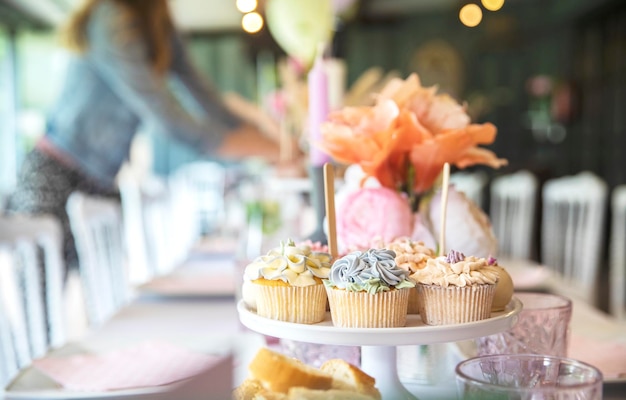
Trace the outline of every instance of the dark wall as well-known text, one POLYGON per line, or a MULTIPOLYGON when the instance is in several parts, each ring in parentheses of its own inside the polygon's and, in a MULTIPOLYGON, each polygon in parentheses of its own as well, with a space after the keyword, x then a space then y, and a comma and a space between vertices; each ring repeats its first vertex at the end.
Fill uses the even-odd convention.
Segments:
POLYGON ((621 153, 626 144, 624 113, 626 109, 626 1, 551 1, 528 0, 507 2, 501 11, 494 13, 486 12, 481 24, 475 28, 463 27, 453 10, 425 15, 399 16, 382 20, 367 16, 344 25, 336 38, 340 43, 334 47, 349 64, 349 82, 353 81, 370 66, 379 66, 387 70, 398 70, 403 77, 412 72, 425 73, 424 84, 429 85, 442 82, 428 82, 429 77, 447 78, 456 74, 458 93, 451 93, 460 100, 467 101, 477 122, 492 121, 499 129, 498 138, 491 148, 511 162, 507 169, 490 173, 495 174, 522 168, 532 169, 544 179, 590 170, 603 177, 611 187, 626 182, 626 159, 621 153), (530 91, 529 84, 537 76, 548 77, 553 88, 543 95, 530 91), (452 49, 456 57, 442 56, 437 59, 437 50, 432 50, 429 58, 416 55, 436 41, 443 41, 447 44, 438 50, 442 54, 452 49), (424 68, 423 63, 443 63, 439 67, 430 65, 424 68), (450 63, 458 63, 460 67, 449 67, 450 63))

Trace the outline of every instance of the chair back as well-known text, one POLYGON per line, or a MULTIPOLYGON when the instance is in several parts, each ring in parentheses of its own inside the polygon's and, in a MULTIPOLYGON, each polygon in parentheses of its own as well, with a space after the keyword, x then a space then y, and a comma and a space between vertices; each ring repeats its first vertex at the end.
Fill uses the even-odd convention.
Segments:
POLYGON ((547 181, 542 190, 542 200, 543 210, 541 232, 541 262, 572 282, 580 290, 581 298, 592 304, 596 304, 596 286, 602 256, 608 186, 602 179, 589 172, 583 172, 576 175, 557 178, 547 181))
POLYGON ((502 257, 522 259, 531 259, 533 255, 533 233, 535 224, 536 200, 538 185, 538 180, 530 171, 522 170, 514 173, 500 176, 493 179, 490 188, 490 206, 489 211, 494 233, 498 241, 498 256, 502 257))
POLYGON ((466 197, 476 204, 476 205, 482 209, 484 200, 483 192, 488 181, 488 178, 485 172, 481 171, 475 172, 470 172, 462 171, 451 174, 450 179, 450 183, 454 185, 457 191, 464 193, 466 197))
POLYGON ((626 184, 615 186, 611 198, 611 205, 612 217, 609 247, 609 280, 610 284, 609 291, 609 309, 612 315, 621 320, 626 320, 626 184))
POLYGON ((33 358, 31 351, 27 313, 24 301, 24 294, 21 284, 20 269, 23 270, 23 263, 19 260, 21 252, 28 246, 27 242, 18 242, 10 246, 6 243, 0 243, 0 383, 3 387, 7 385, 9 381, 15 377, 20 369, 28 365, 33 358))
POLYGON ((75 192, 70 195, 66 206, 72 232, 74 236, 79 262, 79 269, 88 320, 91 326, 99 326, 130 300, 130 288, 127 273, 127 258, 124 239, 124 231, 121 204, 115 200, 89 195, 79 192, 75 192))
POLYGON ((21 259, 24 263, 25 268, 24 272, 33 276, 24 285, 26 296, 30 296, 29 301, 37 302, 29 307, 31 318, 35 319, 32 323, 40 329, 39 321, 39 299, 44 302, 44 319, 43 334, 38 330, 32 333, 38 338, 33 338, 38 345, 35 354, 39 354, 45 349, 41 344, 43 336, 47 347, 57 348, 66 342, 66 328, 65 324, 63 278, 65 268, 62 256, 63 236, 60 222, 54 217, 50 215, 5 215, 0 217, 0 242, 14 245, 21 243, 16 249, 21 249, 21 259))
MULTIPOLYGON (((124 224, 128 248, 129 266, 129 279, 134 286, 144 283, 154 276, 168 273, 187 255, 187 249, 180 249, 178 235, 188 235, 189 227, 182 233, 174 227, 174 220, 178 214, 173 206, 167 181, 153 180, 149 183, 129 179, 120 183, 120 187, 124 224)), ((180 213, 185 214, 186 210, 180 213)))
POLYGON ((226 189, 226 168, 217 162, 209 161, 197 161, 183 165, 173 172, 172 177, 173 187, 173 194, 187 197, 185 201, 189 202, 195 214, 196 221, 196 238, 203 235, 212 233, 219 227, 225 216, 225 206, 224 201, 226 189))

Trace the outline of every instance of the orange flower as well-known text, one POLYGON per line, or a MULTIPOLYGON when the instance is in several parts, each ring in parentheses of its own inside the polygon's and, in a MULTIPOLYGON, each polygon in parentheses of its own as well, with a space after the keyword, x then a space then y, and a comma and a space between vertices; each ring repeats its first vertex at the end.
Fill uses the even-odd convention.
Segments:
POLYGON ((376 177, 382 185, 394 189, 399 189, 410 183, 414 192, 421 193, 431 188, 446 162, 462 168, 481 163, 496 168, 506 164, 506 160, 497 158, 493 152, 476 146, 494 143, 497 129, 491 124, 470 124, 470 119, 464 107, 445 94, 436 95, 437 87, 423 88, 416 73, 404 80, 393 79, 378 93, 376 104, 370 107, 347 107, 330 115, 328 120, 322 127, 323 141, 320 146, 337 161, 349 164, 358 163, 367 175, 376 177), (415 171, 413 182, 408 182, 410 165, 415 171))

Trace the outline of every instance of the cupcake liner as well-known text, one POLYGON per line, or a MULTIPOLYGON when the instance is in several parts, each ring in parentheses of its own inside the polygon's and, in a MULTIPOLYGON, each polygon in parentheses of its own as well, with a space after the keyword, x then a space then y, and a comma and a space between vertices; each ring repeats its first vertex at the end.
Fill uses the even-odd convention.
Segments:
POLYGON ((256 301, 257 315, 272 319, 296 323, 311 324, 323 321, 325 319, 326 307, 326 295, 323 284, 319 284, 305 287, 285 286, 269 286, 256 284, 256 289, 257 297, 256 301))
POLYGON ((409 292, 409 288, 399 289, 395 289, 385 292, 381 292, 374 294, 370 294, 366 292, 354 292, 327 287, 326 289, 330 307, 332 321, 334 326, 341 327, 373 328, 401 327, 406 325, 406 320, 409 292))
POLYGON ((417 288, 416 287, 414 288, 410 288, 409 290, 408 303, 407 313, 410 314, 419 314, 420 304, 420 298, 418 294, 417 288))
POLYGON ((463 323, 481 320, 489 318, 491 314, 491 309, 496 285, 482 284, 484 285, 474 285, 462 287, 452 286, 444 287, 436 285, 430 285, 418 284, 417 287, 419 296, 421 301, 420 312, 422 320, 425 324, 432 325, 441 325, 463 323))

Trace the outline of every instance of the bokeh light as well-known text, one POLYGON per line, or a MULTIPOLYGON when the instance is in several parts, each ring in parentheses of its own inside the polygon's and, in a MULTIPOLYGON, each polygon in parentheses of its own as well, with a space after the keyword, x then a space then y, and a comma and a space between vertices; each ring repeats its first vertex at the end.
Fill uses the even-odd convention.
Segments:
POLYGON ((242 27, 246 32, 251 33, 255 33, 260 31, 264 25, 264 21, 262 17, 259 13, 255 12, 251 12, 244 15, 242 19, 242 27))
POLYGON ((257 0, 237 0, 236 2, 236 6, 239 11, 245 14, 254 11, 258 5, 257 0))
POLYGON ((492 11, 497 11, 501 9, 505 1, 506 0, 481 0, 482 4, 487 10, 492 11))
POLYGON ((459 12, 459 18, 461 22, 465 25, 469 27, 474 27, 481 23, 482 17, 482 10, 478 5, 474 4, 468 4, 463 6, 459 12))

